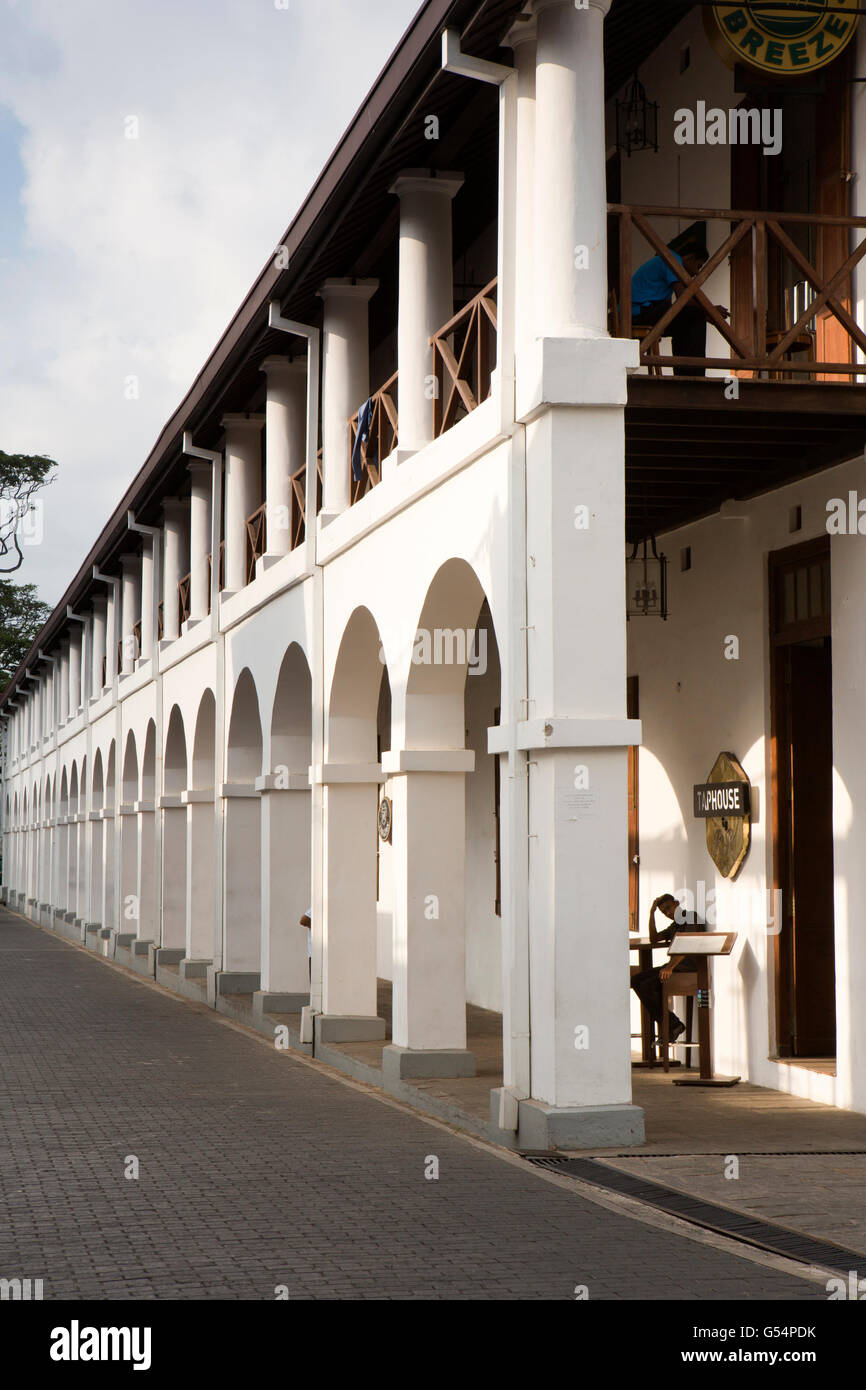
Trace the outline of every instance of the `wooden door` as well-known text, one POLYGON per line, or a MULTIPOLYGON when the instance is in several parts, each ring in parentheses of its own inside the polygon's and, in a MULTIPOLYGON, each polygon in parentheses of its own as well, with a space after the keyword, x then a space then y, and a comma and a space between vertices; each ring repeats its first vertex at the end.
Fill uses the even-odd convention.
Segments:
POLYGON ((835 1055, 835 993, 832 806, 832 702, 830 638, 810 644, 793 644, 785 649, 787 658, 789 791, 788 806, 791 887, 793 902, 793 936, 790 945, 793 990, 792 1049, 793 1056, 826 1057, 835 1055))
POLYGON ((777 553, 770 558, 772 686, 771 690, 773 774, 772 814, 775 884, 782 897, 782 929, 775 941, 777 1027, 779 1056, 826 1057, 835 1056, 835 986, 832 787, 832 665, 830 631, 829 541, 823 539, 777 553))

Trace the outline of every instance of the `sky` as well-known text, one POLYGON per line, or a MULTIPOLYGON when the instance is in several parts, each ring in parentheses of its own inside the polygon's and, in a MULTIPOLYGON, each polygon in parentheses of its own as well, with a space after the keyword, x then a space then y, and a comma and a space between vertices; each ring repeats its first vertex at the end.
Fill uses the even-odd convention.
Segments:
POLYGON ((356 110, 418 8, 421 0, 225 0, 0 0, 0 451, 49 455, 58 462, 57 480, 44 492, 41 514, 30 528, 16 581, 35 583, 43 600, 55 605, 298 209, 356 110))

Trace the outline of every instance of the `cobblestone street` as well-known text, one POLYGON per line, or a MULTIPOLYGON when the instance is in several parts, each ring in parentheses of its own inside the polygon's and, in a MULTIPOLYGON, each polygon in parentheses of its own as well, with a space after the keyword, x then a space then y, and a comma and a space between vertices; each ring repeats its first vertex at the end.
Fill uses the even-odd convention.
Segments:
POLYGON ((0 1170, 3 1216, 0 1240, 0 1277, 43 1278, 45 1299, 272 1299, 279 1284, 294 1298, 571 1299, 580 1283, 594 1299, 823 1299, 821 1287, 611 1212, 489 1152, 269 1047, 195 1006, 148 987, 4 911, 0 917, 0 1024, 2 1028, 0 1170), (439 1159, 439 1180, 424 1177, 430 1155, 439 1159), (131 1155, 139 1160, 138 1180, 123 1176, 131 1155))

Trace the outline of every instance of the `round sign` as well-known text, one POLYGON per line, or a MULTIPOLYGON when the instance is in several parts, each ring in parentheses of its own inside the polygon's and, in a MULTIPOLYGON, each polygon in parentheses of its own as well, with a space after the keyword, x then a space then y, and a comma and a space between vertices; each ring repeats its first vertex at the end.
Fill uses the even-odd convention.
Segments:
POLYGON ((727 58, 767 73, 789 76, 815 71, 833 61, 849 43, 856 30, 860 0, 771 0, 753 0, 749 5, 741 3, 718 3, 705 12, 711 33, 723 42, 727 58))
POLYGON ((392 829, 392 805, 391 800, 387 797, 383 797, 379 805, 378 818, 379 837, 384 841, 390 841, 392 829))

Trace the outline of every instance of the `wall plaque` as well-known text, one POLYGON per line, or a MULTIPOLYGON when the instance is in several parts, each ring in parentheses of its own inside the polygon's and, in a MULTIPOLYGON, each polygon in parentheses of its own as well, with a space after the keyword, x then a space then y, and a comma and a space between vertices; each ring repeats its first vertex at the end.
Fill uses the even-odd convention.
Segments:
POLYGON ((744 770, 732 753, 722 752, 716 760, 706 782, 694 787, 694 812, 696 817, 706 819, 706 841, 708 853, 722 876, 731 879, 735 877, 746 857, 750 843, 750 783, 744 770))

